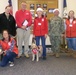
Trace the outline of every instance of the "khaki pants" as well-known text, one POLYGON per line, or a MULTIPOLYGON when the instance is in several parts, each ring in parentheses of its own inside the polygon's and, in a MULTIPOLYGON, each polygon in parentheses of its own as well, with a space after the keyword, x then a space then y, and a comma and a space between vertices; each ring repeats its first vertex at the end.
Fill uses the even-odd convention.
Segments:
POLYGON ((27 54, 28 52, 29 41, 30 33, 30 27, 27 31, 20 28, 17 28, 17 36, 18 46, 19 54, 17 55, 21 56, 22 52, 22 44, 24 40, 24 54, 27 54))

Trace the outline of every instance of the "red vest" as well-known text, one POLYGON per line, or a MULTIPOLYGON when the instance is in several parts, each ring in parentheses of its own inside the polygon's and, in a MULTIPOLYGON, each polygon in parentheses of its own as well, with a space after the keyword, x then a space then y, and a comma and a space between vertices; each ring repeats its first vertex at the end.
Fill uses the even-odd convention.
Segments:
MULTIPOLYGON (((8 50, 10 47, 12 40, 16 41, 12 38, 11 39, 9 42, 7 42, 0 40, 0 44, 2 45, 3 50, 8 50)), ((13 52, 17 54, 18 54, 18 49, 15 44, 14 47, 13 52)))
POLYGON ((48 23, 46 18, 35 18, 34 22, 34 26, 33 33, 35 36, 43 36, 48 33, 48 23))
POLYGON ((75 37, 74 38, 76 37, 76 20, 73 20, 71 24, 70 22, 71 21, 67 19, 66 22, 66 37, 71 38, 75 37))

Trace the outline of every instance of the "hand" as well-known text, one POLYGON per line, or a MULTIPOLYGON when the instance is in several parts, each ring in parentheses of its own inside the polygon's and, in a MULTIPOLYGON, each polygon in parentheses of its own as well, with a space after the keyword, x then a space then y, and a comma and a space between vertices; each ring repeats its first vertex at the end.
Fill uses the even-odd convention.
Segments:
POLYGON ((45 34, 45 38, 47 38, 47 34, 45 34))
POLYGON ((2 52, 1 50, 0 55, 3 54, 3 50, 2 52))
POLYGON ((3 54, 6 55, 6 51, 7 50, 3 51, 3 54))
POLYGON ((65 38, 66 37, 65 34, 60 34, 62 35, 60 36, 65 38))
POLYGON ((21 28, 25 30, 26 28, 26 26, 22 26, 21 28))
POLYGON ((33 38, 35 38, 35 35, 33 35, 33 38))

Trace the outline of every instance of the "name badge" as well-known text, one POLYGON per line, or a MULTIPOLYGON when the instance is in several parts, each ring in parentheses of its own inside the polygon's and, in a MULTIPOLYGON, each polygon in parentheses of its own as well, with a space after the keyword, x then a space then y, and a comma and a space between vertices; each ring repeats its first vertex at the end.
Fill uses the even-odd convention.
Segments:
POLYGON ((29 13, 26 13, 26 15, 29 15, 29 13))
POLYGON ((41 25, 41 23, 38 23, 38 25, 41 25))
POLYGON ((68 26, 72 27, 74 25, 71 24, 68 26))

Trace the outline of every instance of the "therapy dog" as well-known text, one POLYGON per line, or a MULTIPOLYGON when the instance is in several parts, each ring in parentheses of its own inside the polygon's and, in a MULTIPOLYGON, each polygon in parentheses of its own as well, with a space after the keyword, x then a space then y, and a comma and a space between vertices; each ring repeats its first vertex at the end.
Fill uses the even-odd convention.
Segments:
POLYGON ((39 57, 43 56, 42 55, 42 46, 38 46, 34 43, 33 42, 31 46, 32 52, 32 61, 34 61, 35 60, 35 56, 36 58, 37 63, 39 61, 39 57))

